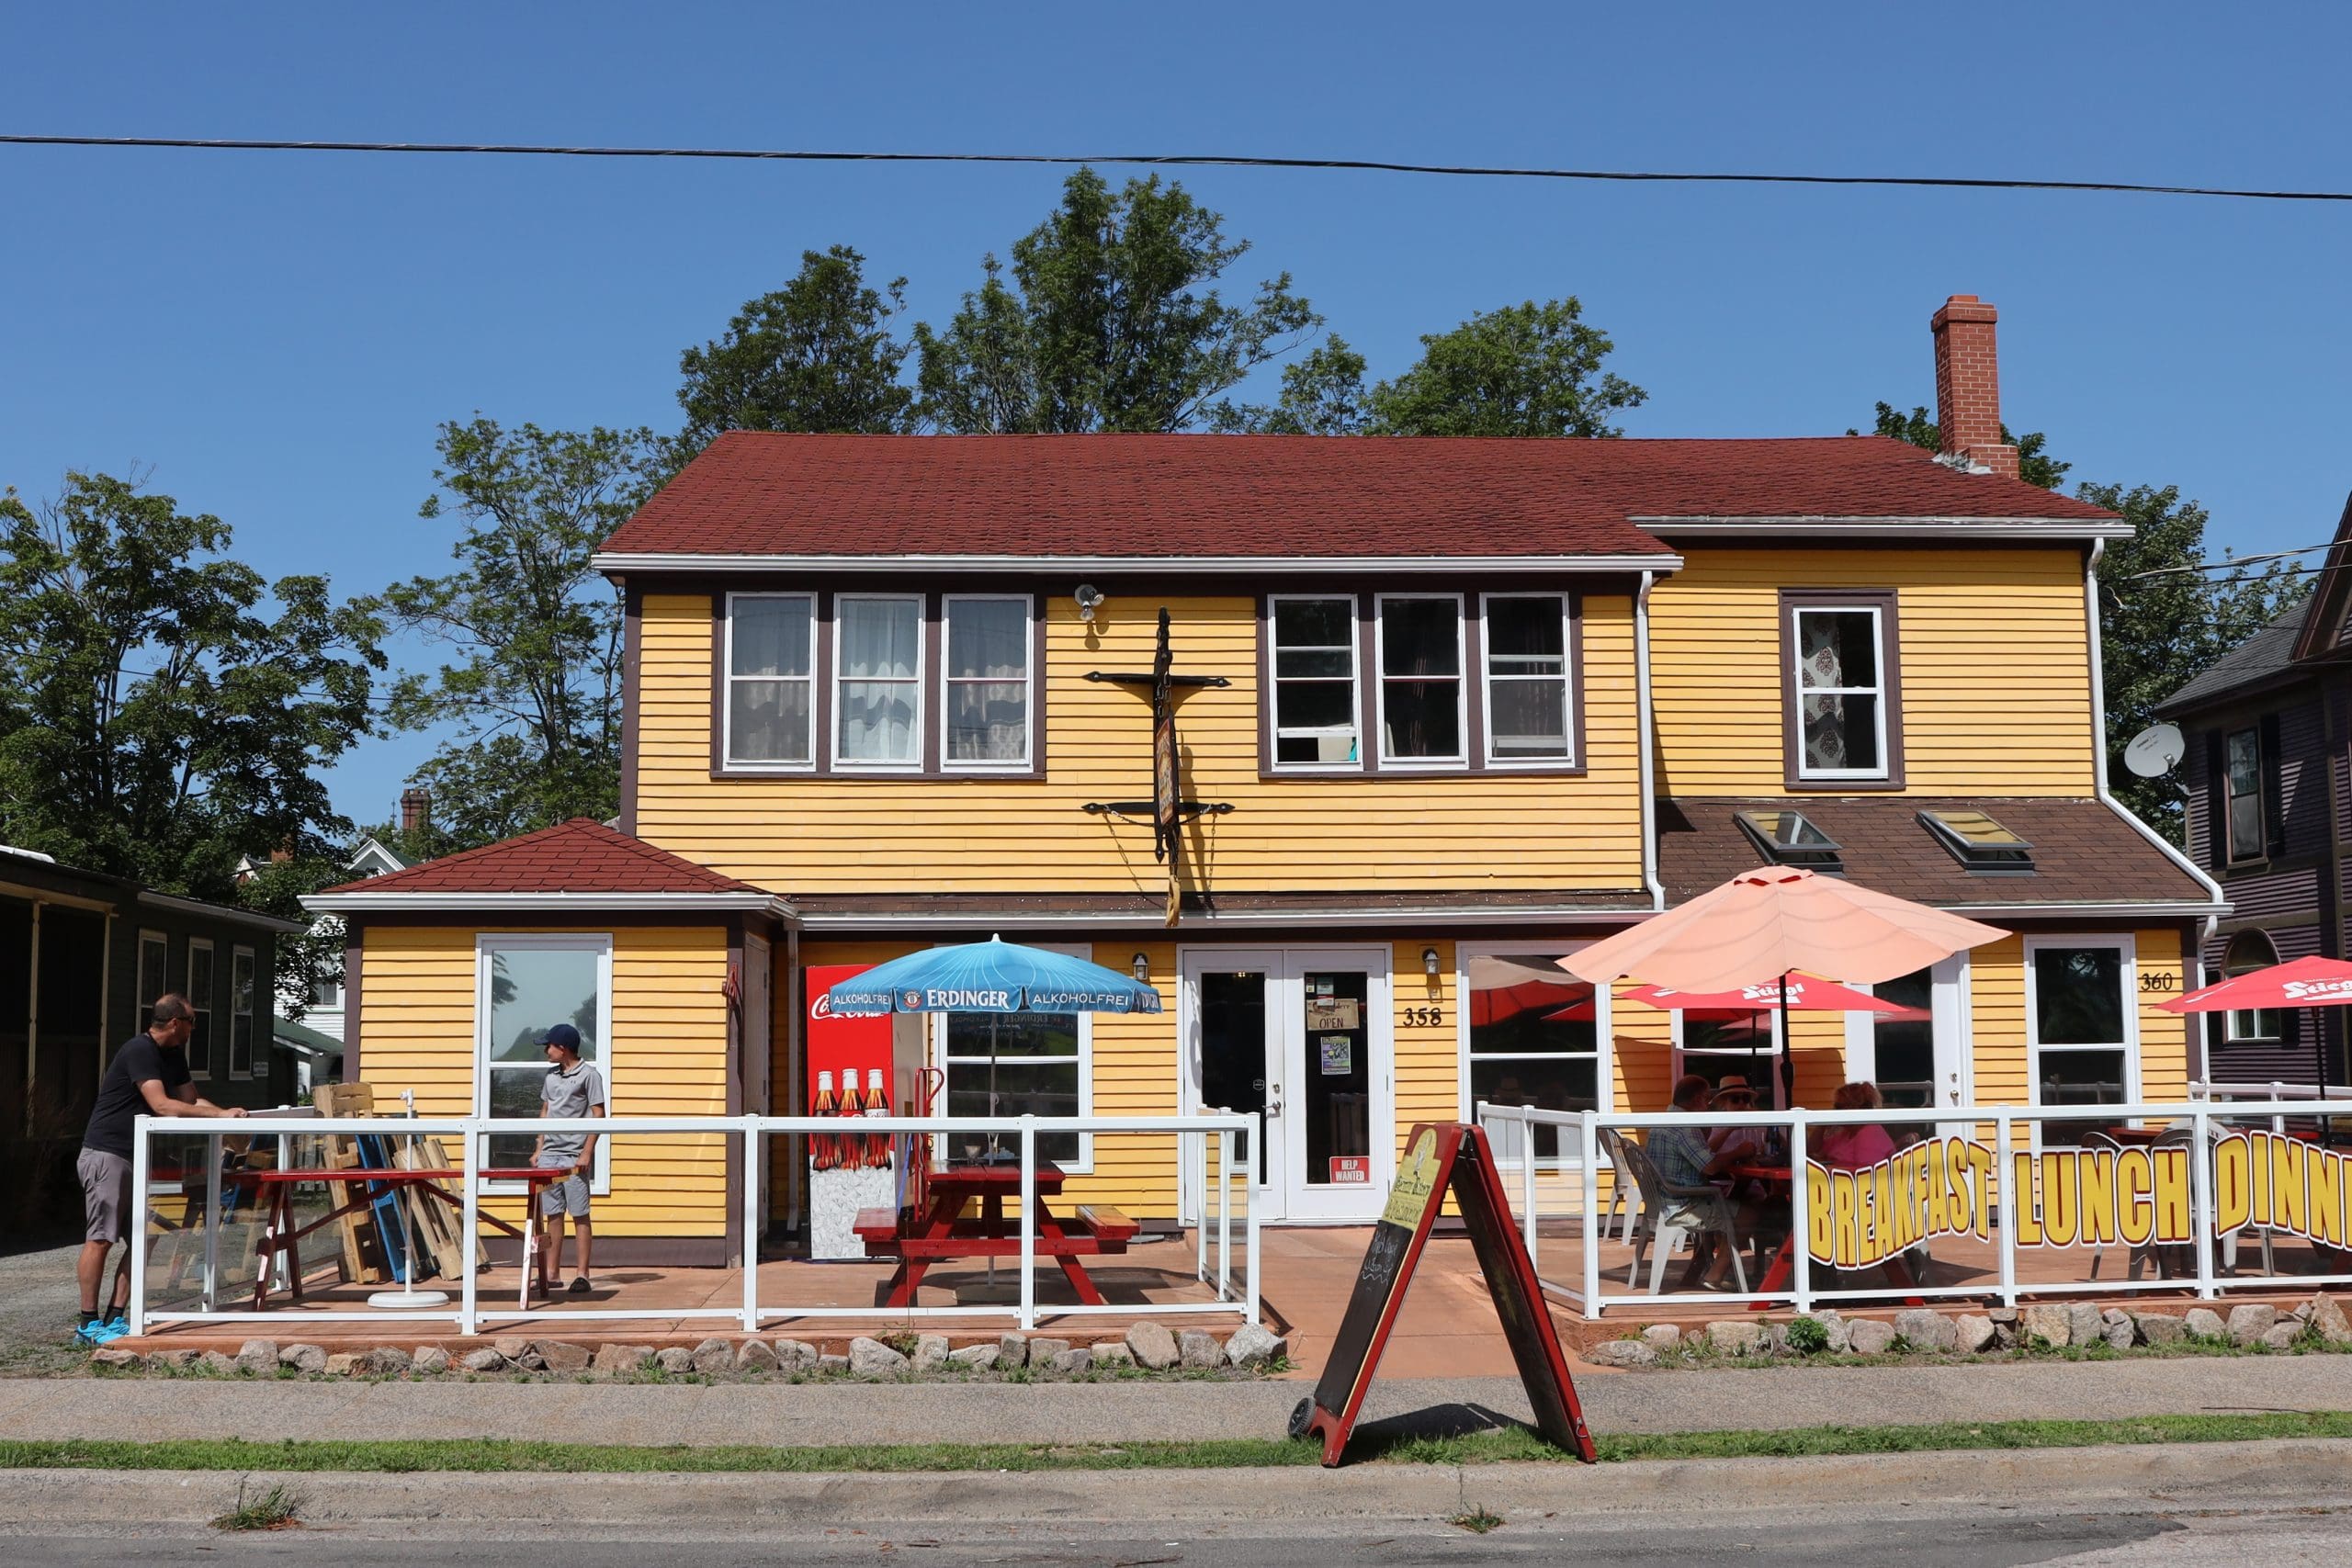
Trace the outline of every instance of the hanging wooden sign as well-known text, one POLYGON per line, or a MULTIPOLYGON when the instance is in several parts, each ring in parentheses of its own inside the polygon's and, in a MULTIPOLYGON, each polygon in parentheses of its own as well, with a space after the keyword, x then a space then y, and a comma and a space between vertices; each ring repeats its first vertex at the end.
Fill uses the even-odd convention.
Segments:
POLYGON ((1589 1463, 1598 1460, 1557 1335, 1483 1129, 1461 1122, 1416 1124, 1386 1205, 1374 1231, 1324 1371, 1312 1397, 1301 1402, 1290 1419, 1291 1437, 1322 1436, 1326 1467, 1339 1464, 1411 1280, 1413 1271, 1449 1190, 1456 1200, 1543 1436, 1589 1463))

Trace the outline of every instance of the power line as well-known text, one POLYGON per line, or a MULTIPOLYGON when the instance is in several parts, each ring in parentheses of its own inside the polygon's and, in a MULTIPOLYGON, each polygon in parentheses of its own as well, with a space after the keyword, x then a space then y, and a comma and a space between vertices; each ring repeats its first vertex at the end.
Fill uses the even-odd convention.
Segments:
MULTIPOLYGON (((2169 568, 2154 569, 2132 574, 2129 581, 2175 574, 2232 570, 2250 565, 2288 558, 2303 554, 2330 549, 2334 541, 2251 556, 2227 558, 2221 561, 2169 568)), ((2296 571, 2316 570, 2321 569, 2300 566, 2290 570, 2296 571)))
POLYGON ((1070 165, 1093 164, 1369 172, 1465 177, 1633 183, 1781 185, 2114 193, 2302 202, 2352 202, 2352 191, 2219 186, 2109 181, 1910 175, 1611 170, 1508 165, 1447 164, 1377 159, 1288 157, 1238 154, 962 152, 638 146, 576 146, 512 143, 461 143, 0 134, 0 144, 125 149, 752 161, 768 162, 1070 165))

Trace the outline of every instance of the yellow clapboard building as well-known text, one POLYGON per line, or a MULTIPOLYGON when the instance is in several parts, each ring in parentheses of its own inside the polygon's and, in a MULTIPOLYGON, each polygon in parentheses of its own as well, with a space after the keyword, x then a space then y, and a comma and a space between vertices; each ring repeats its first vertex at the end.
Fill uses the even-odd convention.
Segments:
MULTIPOLYGON (((619 818, 574 823, 332 891, 315 903, 348 921, 347 1070, 433 1112, 531 1113, 548 1023, 579 1024, 623 1114, 797 1113, 807 1107, 808 974, 993 935, 1070 951, 1156 986, 1164 1013, 1030 1021, 993 1081, 1002 1113, 1170 1115, 1222 1106, 1261 1116, 1255 1206, 1279 1223, 1363 1222, 1376 1215, 1407 1128, 1496 1102, 1654 1111, 1679 1074, 1737 1075, 1815 1106, 1852 1077, 1878 1081, 1891 1104, 2086 1103, 2181 1097, 2198 1062, 2191 1027, 2152 1005, 2196 982, 2182 964, 2222 903, 2216 886, 2107 795, 2095 609, 2099 551, 2129 530, 2115 515, 2023 482, 2000 435, 1991 307, 1957 296, 1934 319, 1944 453, 1879 438, 1581 441, 1133 435, 961 437, 725 434, 619 530, 597 559, 626 598, 626 743, 619 818), (1768 1017, 1671 1013, 1571 982, 1555 959, 1762 863, 1805 865, 2000 925, 2007 940, 1879 987, 1900 1013, 1768 1017)), ((600 1174, 599 1258, 717 1262, 740 1252, 741 1179, 716 1139, 627 1139, 600 1174)), ((1063 1160, 1072 1198, 1175 1222, 1196 1205, 1171 1138, 1099 1135, 1063 1160)), ((955 1113, 987 1109, 985 1024, 940 1017, 920 1024, 955 1113)), ((791 1222, 796 1185, 765 1172, 771 1228, 791 1222)))

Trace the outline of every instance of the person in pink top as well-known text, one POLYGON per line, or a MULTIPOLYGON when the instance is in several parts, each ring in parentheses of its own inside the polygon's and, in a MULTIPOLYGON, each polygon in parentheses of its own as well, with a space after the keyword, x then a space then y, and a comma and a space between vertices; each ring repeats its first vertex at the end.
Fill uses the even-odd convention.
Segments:
MULTIPOLYGON (((1849 1123, 1823 1128, 1815 1141, 1819 1162, 1832 1168, 1860 1170, 1893 1156, 1896 1147, 1883 1126, 1874 1123, 1849 1123)), ((1839 1111, 1878 1109, 1883 1101, 1873 1083, 1853 1081, 1836 1089, 1831 1108, 1839 1111)))

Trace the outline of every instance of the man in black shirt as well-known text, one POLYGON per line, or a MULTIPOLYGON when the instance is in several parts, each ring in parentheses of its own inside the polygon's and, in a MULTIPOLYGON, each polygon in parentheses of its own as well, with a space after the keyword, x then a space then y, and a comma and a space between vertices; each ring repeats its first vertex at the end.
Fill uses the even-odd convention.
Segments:
POLYGON ((77 1265, 82 1315, 76 1337, 88 1344, 104 1344, 125 1334, 132 1248, 126 1247, 115 1279, 111 1308, 102 1315, 98 1309, 98 1292, 109 1248, 141 1220, 142 1210, 134 1204, 131 1183, 134 1124, 136 1116, 244 1117, 246 1110, 216 1106, 197 1094, 182 1050, 193 1032, 194 1010, 184 996, 168 993, 153 1002, 149 1028, 119 1047, 100 1085, 77 1165, 85 1201, 85 1241, 77 1265))

